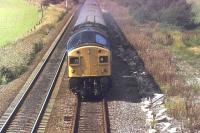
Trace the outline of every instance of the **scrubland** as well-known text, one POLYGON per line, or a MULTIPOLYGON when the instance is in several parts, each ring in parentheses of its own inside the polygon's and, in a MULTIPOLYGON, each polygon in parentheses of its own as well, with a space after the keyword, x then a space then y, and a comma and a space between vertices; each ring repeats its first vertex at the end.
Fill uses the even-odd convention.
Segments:
POLYGON ((142 5, 142 1, 137 1, 133 0, 131 1, 113 0, 109 2, 108 1, 100 0, 103 3, 103 7, 111 12, 127 38, 140 55, 144 62, 147 73, 149 73, 155 78, 161 89, 166 96, 166 106, 169 110, 169 114, 183 123, 184 127, 188 129, 192 133, 200 130, 200 117, 199 84, 197 80, 200 76, 199 57, 200 53, 199 48, 200 44, 199 29, 197 21, 194 21, 194 17, 198 17, 191 12, 193 10, 192 6, 187 4, 187 2, 183 0, 173 1, 165 0, 166 3, 157 1, 157 5, 151 0, 144 5, 142 5), (172 15, 168 14, 167 18, 160 19, 159 20, 155 14, 160 12, 161 17, 165 12, 172 13, 172 15), (182 9, 186 8, 185 16, 179 14, 182 9), (170 9, 175 6, 170 4, 180 5, 175 9, 170 9), (187 22, 179 23, 184 19, 188 20, 187 22), (161 9, 164 5, 166 8, 161 9), (144 16, 140 16, 142 12, 144 16), (155 11, 157 7, 157 13, 155 11))

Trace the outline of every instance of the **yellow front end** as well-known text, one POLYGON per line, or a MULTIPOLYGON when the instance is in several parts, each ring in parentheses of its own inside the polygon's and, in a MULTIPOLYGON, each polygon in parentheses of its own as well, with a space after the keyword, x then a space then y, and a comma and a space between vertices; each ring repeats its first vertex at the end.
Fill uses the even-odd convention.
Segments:
POLYGON ((90 77, 107 76, 111 76, 111 53, 109 49, 104 48, 96 46, 84 46, 74 49, 68 53, 68 74, 69 78, 76 77, 90 77))

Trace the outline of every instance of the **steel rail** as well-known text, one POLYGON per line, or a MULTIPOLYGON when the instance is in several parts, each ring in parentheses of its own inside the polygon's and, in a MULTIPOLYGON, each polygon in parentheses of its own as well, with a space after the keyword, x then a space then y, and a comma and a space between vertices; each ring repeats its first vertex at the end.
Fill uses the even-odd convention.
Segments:
MULTIPOLYGON (((104 115, 102 116, 103 118, 102 117, 103 129, 104 127, 103 132, 106 133, 110 133, 109 115, 108 111, 108 107, 106 99, 102 99, 101 103, 102 105, 102 112, 100 112, 104 115)), ((74 133, 78 133, 79 123, 80 118, 81 104, 81 99, 77 97, 77 104, 76 102, 74 117, 73 121, 72 128, 71 132, 74 133)))
POLYGON ((36 131, 37 129, 41 120, 42 116, 43 115, 47 105, 52 92, 57 80, 62 67, 64 61, 66 56, 67 51, 65 51, 65 52, 60 63, 56 73, 54 77, 53 81, 50 87, 47 95, 43 104, 36 120, 32 129, 31 133, 37 132, 36 131))
POLYGON ((103 99, 102 104, 103 104, 103 108, 104 122, 104 133, 110 133, 110 125, 109 118, 108 107, 106 99, 103 99))
POLYGON ((78 124, 80 112, 80 108, 81 104, 80 99, 78 96, 76 99, 77 103, 76 101, 75 111, 73 112, 75 112, 74 116, 75 116, 73 121, 72 128, 72 133, 77 133, 78 131, 78 124))

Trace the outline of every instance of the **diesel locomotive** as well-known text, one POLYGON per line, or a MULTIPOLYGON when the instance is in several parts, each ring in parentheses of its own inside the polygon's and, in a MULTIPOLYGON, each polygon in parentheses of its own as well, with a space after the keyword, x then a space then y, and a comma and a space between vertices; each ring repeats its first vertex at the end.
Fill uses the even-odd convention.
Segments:
POLYGON ((111 66, 112 62, 111 51, 111 47, 107 30, 107 26, 105 22, 103 17, 103 13, 100 6, 96 0, 86 0, 82 6, 79 12, 77 19, 73 28, 73 31, 67 43, 68 68, 69 88, 75 93, 84 98, 88 96, 102 96, 108 91, 111 86, 111 66))

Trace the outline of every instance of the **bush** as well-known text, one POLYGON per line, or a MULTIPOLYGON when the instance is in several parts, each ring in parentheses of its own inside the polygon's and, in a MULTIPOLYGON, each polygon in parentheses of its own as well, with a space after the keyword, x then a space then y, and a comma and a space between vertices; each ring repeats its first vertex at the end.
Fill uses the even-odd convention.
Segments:
POLYGON ((19 66, 15 68, 10 68, 4 67, 0 68, 0 85, 5 84, 6 84, 11 81, 15 79, 25 72, 27 68, 27 67, 22 65, 20 66, 19 66))
POLYGON ((39 32, 44 35, 48 35, 52 29, 53 29, 55 24, 47 24, 43 26, 39 32))
POLYGON ((37 53, 38 53, 42 50, 44 46, 44 42, 41 40, 39 41, 34 44, 32 52, 29 57, 27 65, 29 65, 35 57, 37 53))
POLYGON ((58 17, 57 23, 58 22, 60 21, 63 20, 64 17, 67 13, 67 11, 63 11, 58 17))
MULTIPOLYGON (((192 12, 192 8, 191 4, 188 4, 186 0, 143 0, 137 1, 139 0, 134 0, 128 3, 130 6, 130 14, 138 21, 142 23, 144 23, 148 21, 155 21, 164 23, 172 25, 182 26, 189 29, 194 28, 197 26, 198 26, 195 22, 194 18, 195 14, 192 12)), ((121 5, 127 5, 127 1, 119 2, 124 4, 121 5)))
POLYGON ((16 67, 14 72, 15 78, 19 77, 20 75, 24 73, 27 69, 27 66, 22 65, 17 67, 16 67))
POLYGON ((189 47, 194 46, 199 46, 200 44, 200 37, 199 33, 193 32, 185 32, 187 33, 183 33, 182 38, 182 40, 185 46, 189 47))
POLYGON ((36 54, 42 50, 44 45, 43 41, 40 40, 39 42, 35 43, 33 49, 33 53, 36 54))
POLYGON ((14 76, 13 71, 9 68, 4 67, 0 68, 0 84, 5 84, 13 79, 14 79, 15 75, 14 76))

